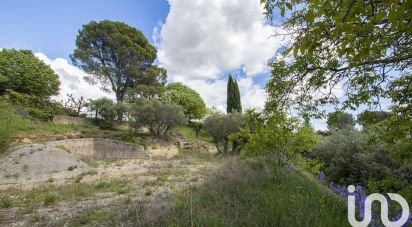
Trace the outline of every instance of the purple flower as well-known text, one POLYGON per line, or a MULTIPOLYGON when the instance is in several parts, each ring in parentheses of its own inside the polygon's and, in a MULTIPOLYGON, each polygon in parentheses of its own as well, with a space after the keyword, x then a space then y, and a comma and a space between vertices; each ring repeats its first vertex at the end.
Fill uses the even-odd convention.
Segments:
POLYGON ((327 183, 326 182, 326 176, 324 172, 322 171, 321 170, 317 176, 317 179, 323 184, 327 183))

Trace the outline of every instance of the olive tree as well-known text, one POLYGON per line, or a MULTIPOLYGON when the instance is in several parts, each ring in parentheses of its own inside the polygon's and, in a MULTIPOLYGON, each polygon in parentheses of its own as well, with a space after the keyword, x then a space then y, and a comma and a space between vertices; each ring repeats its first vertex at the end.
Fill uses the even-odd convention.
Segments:
POLYGON ((182 107, 177 105, 169 104, 165 104, 155 99, 139 99, 131 106, 130 115, 130 119, 132 127, 136 129, 136 130, 141 127, 147 127, 153 136, 158 137, 165 135, 173 128, 177 126, 185 123, 187 119, 185 118, 182 107))
POLYGON ((222 114, 217 113, 206 118, 204 122, 204 127, 206 131, 213 139, 216 147, 219 153, 227 153, 229 144, 229 136, 234 133, 238 132, 240 130, 241 126, 242 115, 240 113, 236 113, 222 114))

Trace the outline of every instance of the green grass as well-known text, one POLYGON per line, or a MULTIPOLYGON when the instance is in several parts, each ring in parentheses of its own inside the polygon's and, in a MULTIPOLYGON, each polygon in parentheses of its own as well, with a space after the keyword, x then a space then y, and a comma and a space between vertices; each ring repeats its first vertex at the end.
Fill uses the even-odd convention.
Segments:
POLYGON ((346 217, 346 209, 344 201, 331 194, 326 188, 304 175, 297 172, 293 173, 286 172, 272 162, 259 160, 242 160, 229 163, 203 186, 177 193, 174 199, 175 209, 175 215, 164 224, 179 226, 224 226, 349 226, 346 217))
MULTIPOLYGON (((212 174, 208 181, 203 185, 196 187, 183 186, 168 198, 164 198, 165 207, 152 210, 153 204, 145 203, 129 203, 111 207, 109 210, 104 207, 80 215, 69 220, 74 225, 100 226, 102 225, 125 226, 231 226, 320 226, 330 227, 349 226, 346 216, 346 209, 345 202, 336 196, 330 193, 328 189, 314 180, 307 173, 291 172, 286 172, 272 161, 257 159, 239 160, 232 158, 218 171, 212 174)), ((144 196, 151 196, 153 192, 146 188, 144 196)), ((160 176, 156 181, 165 181, 160 176)))
POLYGON ((44 186, 30 190, 24 190, 13 188, 8 188, 10 189, 0 191, 0 207, 11 207, 28 208, 43 205, 47 206, 55 203, 59 201, 71 201, 93 196, 97 193, 105 193, 124 194, 130 192, 130 186, 129 182, 122 180, 113 180, 109 181, 102 181, 94 183, 78 183, 61 186, 53 186, 55 185, 44 186))
POLYGON ((210 143, 213 143, 213 139, 208 135, 204 129, 201 130, 198 137, 196 139, 196 134, 193 128, 192 128, 188 126, 180 126, 176 128, 176 131, 189 140, 198 140, 210 143))

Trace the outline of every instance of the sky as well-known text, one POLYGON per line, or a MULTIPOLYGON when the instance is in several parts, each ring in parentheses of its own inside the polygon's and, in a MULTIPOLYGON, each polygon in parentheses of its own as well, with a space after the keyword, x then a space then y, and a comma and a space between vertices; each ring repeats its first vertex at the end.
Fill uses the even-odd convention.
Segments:
MULTIPOLYGON (((168 70, 168 82, 181 82, 196 90, 202 97, 208 106, 224 111, 226 102, 226 80, 229 73, 238 80, 244 109, 251 108, 262 109, 267 97, 264 86, 270 75, 269 62, 274 59, 287 40, 272 35, 280 29, 268 24, 259 0, 111 0, 73 0, 69 1, 43 0, 39 1, 21 0, 0 0, 0 48, 30 49, 40 59, 50 66, 59 76, 62 82, 60 94, 56 99, 64 99, 66 94, 71 93, 78 97, 82 96, 94 99, 105 96, 114 99, 114 95, 103 92, 97 86, 93 86, 82 80, 86 73, 72 65, 69 58, 75 47, 76 35, 83 25, 93 21, 110 20, 124 22, 142 31, 148 39, 158 50, 157 64, 168 70)), ((326 129, 325 121, 314 121, 315 129, 326 129)))

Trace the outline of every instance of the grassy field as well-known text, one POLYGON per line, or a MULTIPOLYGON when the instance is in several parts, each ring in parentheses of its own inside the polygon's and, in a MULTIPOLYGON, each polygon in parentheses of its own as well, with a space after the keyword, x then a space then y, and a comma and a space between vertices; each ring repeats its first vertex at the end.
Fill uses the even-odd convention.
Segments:
POLYGON ((126 201, 108 209, 105 208, 84 213, 70 221, 71 225, 78 226, 120 225, 125 226, 309 226, 349 226, 346 217, 346 207, 344 201, 331 194, 328 189, 306 175, 298 172, 288 172, 271 161, 254 159, 242 160, 235 158, 227 158, 226 164, 216 172, 211 174, 209 179, 202 186, 192 187, 187 185, 174 192, 170 198, 163 198, 164 204, 171 204, 151 212, 146 212, 150 208, 150 204, 134 201, 126 201))
POLYGON ((175 129, 175 130, 183 136, 188 139, 193 141, 198 140, 205 142, 212 143, 213 141, 211 137, 207 135, 207 134, 204 129, 201 130, 197 138, 196 135, 196 134, 193 128, 186 126, 180 126, 175 129))

